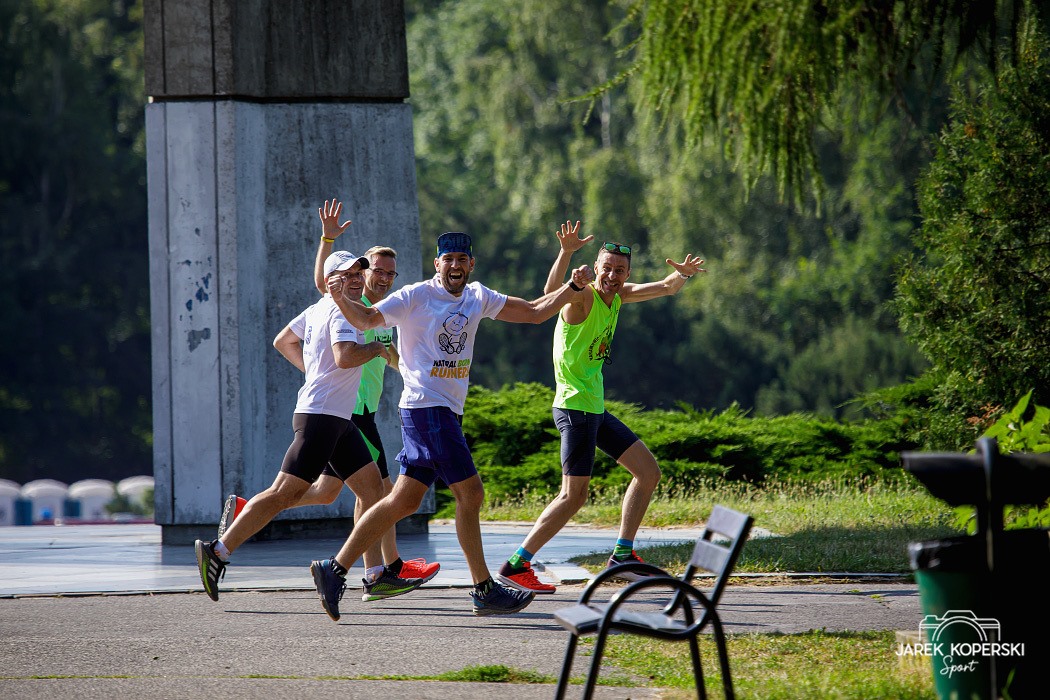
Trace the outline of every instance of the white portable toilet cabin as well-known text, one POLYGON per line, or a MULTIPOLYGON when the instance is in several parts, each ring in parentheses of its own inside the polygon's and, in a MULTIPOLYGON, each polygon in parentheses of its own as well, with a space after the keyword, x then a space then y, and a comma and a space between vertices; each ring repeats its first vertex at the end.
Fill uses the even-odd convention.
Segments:
POLYGON ((68 487, 65 483, 51 479, 39 479, 27 483, 21 487, 21 497, 32 501, 32 519, 34 523, 44 520, 58 518, 63 515, 63 509, 68 487))
POLYGON ((13 526, 15 523, 15 501, 20 498, 21 490, 20 485, 15 482, 5 479, 0 479, 0 526, 13 526))
POLYGON ((116 489, 117 493, 127 498, 129 502, 146 504, 145 499, 147 492, 151 492, 154 488, 155 482, 153 476, 133 476, 121 480, 117 482, 116 489))
POLYGON ((68 489, 68 499, 80 502, 80 519, 88 521, 106 520, 111 518, 105 508, 112 500, 116 492, 114 483, 108 480, 96 479, 86 479, 71 484, 68 489))

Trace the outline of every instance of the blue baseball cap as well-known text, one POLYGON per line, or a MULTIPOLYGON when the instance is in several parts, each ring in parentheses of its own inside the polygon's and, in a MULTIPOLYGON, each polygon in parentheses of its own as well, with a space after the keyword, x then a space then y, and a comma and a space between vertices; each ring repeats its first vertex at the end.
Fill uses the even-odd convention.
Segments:
POLYGON ((473 258, 472 249, 472 241, 468 234, 461 232, 445 232, 438 238, 436 250, 438 258, 447 253, 463 252, 473 258))

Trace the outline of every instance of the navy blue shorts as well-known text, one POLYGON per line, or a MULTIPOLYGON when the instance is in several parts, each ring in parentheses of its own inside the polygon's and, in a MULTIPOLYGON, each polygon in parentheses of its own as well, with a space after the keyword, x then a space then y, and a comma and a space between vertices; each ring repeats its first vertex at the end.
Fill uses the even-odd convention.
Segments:
POLYGON ((311 483, 317 479, 328 464, 330 473, 343 481, 373 461, 370 453, 359 430, 350 420, 330 415, 294 413, 292 422, 294 436, 282 463, 281 470, 311 483))
POLYGON ((476 468, 462 431, 461 418, 446 407, 428 407, 412 409, 399 409, 404 448, 396 457, 401 466, 400 473, 430 486, 439 478, 448 486, 465 480, 477 474, 476 468))
POLYGON ((603 414, 588 413, 580 410, 556 408, 552 410, 555 423, 561 435, 561 451, 562 473, 569 476, 591 476, 594 464, 596 448, 601 450, 617 461, 629 447, 638 441, 638 437, 623 423, 606 410, 603 414))

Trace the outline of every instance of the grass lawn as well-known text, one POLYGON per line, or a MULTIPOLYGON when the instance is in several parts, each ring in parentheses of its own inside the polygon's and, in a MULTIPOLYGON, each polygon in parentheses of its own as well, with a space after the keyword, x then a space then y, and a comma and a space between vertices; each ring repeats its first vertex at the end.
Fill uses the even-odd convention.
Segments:
MULTIPOLYGON (((649 526, 700 526, 716 503, 753 515, 756 528, 775 533, 773 537, 752 539, 744 549, 737 572, 801 572, 910 573, 907 543, 962 533, 953 521, 953 511, 917 485, 908 482, 895 484, 838 481, 814 485, 774 484, 756 488, 743 484, 720 484, 688 494, 659 495, 652 501, 643 524, 649 526)), ((552 496, 548 493, 530 493, 511 503, 490 504, 482 513, 482 520, 534 521, 552 496)), ((622 494, 597 492, 573 521, 614 528, 619 522, 622 494)), ((683 571, 692 544, 653 548, 639 552, 646 560, 672 571, 683 571)), ((578 559, 583 566, 603 566, 609 552, 600 552, 578 559)))
MULTIPOLYGON (((901 666, 895 653, 894 633, 890 631, 834 633, 813 631, 800 634, 763 634, 729 635, 727 644, 735 694, 739 700, 932 700, 936 697, 930 667, 922 665, 901 666)), ((620 670, 650 678, 653 685, 675 689, 667 698, 695 698, 688 644, 661 642, 635 636, 610 636, 604 659, 620 670)), ((713 641, 701 638, 701 655, 709 698, 723 698, 713 641)))

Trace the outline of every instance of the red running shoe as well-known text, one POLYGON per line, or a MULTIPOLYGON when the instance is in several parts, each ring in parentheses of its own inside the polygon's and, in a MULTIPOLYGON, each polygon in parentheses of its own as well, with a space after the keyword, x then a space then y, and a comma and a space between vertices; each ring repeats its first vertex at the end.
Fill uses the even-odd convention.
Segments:
POLYGON ((423 579, 424 583, 432 579, 438 572, 440 568, 440 564, 436 562, 429 563, 423 558, 412 559, 414 560, 403 561, 401 570, 398 576, 403 579, 423 579))
POLYGON ((512 568, 509 562, 505 562, 500 569, 498 578, 503 584, 522 591, 543 594, 550 594, 556 592, 556 586, 540 581, 531 567, 530 562, 522 561, 522 568, 512 568))

